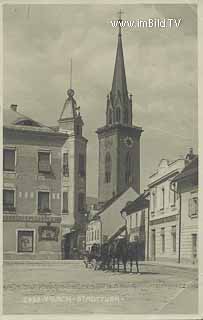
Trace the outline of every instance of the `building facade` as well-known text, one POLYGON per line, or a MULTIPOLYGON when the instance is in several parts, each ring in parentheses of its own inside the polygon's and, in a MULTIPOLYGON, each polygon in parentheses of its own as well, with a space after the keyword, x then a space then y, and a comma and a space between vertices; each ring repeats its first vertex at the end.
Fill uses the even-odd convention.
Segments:
POLYGON ((140 191, 140 139, 142 131, 142 128, 133 125, 132 105, 132 95, 128 94, 127 86, 122 43, 121 28, 119 28, 118 41, 114 72, 112 86, 110 93, 107 97, 106 116, 106 125, 97 129, 97 131, 99 142, 99 165, 98 198, 99 203, 103 204, 107 201, 125 191, 132 185, 138 194, 140 191))
POLYGON ((181 173, 174 178, 173 183, 177 183, 177 191, 180 195, 181 204, 180 213, 180 221, 181 219, 180 228, 180 263, 184 263, 197 264, 198 262, 198 156, 194 156, 189 162, 187 166, 183 169, 181 173))
POLYGON ((177 159, 176 161, 170 162, 166 159, 162 159, 159 164, 158 169, 149 179, 150 204, 149 219, 146 221, 145 228, 149 230, 149 237, 148 252, 146 252, 146 256, 151 260, 178 262, 179 258, 179 238, 180 218, 179 220, 180 205, 179 196, 177 192, 177 183, 171 184, 172 179, 184 169, 186 163, 186 159, 177 159))
POLYGON ((71 88, 68 92, 68 97, 66 101, 57 127, 47 127, 18 112, 16 105, 12 105, 10 109, 4 109, 4 123, 3 182, 3 205, 4 259, 53 259, 70 258, 74 247, 78 250, 84 245, 85 233, 86 181, 86 147, 87 141, 82 135, 82 127, 83 123, 74 99, 74 92, 71 88))
POLYGON ((138 197, 138 198, 133 201, 128 202, 124 208, 122 209, 121 213, 126 215, 127 236, 129 241, 132 242, 137 242, 138 244, 138 248, 139 252, 138 255, 140 260, 145 260, 145 257, 147 257, 147 253, 148 233, 148 227, 146 230, 145 225, 147 225, 146 221, 147 221, 149 213, 149 192, 145 192, 138 197))

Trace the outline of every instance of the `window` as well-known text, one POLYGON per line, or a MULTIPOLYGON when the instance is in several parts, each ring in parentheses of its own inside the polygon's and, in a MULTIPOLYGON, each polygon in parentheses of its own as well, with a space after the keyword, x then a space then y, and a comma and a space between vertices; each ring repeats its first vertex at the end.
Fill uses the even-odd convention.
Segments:
POLYGON ((113 110, 109 109, 109 124, 112 124, 112 111, 113 110))
POLYGON ((136 213, 136 228, 138 225, 138 213, 136 213))
POLYGON ((151 212, 155 212, 156 208, 156 191, 153 191, 151 195, 151 204, 152 208, 151 212))
POLYGON ((3 170, 6 171, 15 171, 15 149, 4 149, 3 152, 3 170))
POLYGON ((97 231, 97 240, 99 240, 100 236, 99 232, 99 228, 97 231))
POLYGON ((91 239, 93 242, 94 238, 93 240, 94 234, 93 230, 92 232, 92 237, 91 239))
POLYGON ((79 175, 82 177, 86 176, 85 175, 85 158, 84 154, 79 154, 79 175))
POLYGON ((76 135, 81 136, 82 131, 81 133, 81 127, 82 126, 78 125, 76 127, 76 135))
POLYGON ((172 226, 171 230, 172 240, 172 248, 173 252, 176 252, 176 226, 172 226))
POLYGON ((175 183, 173 183, 170 188, 169 191, 169 198, 170 206, 175 206, 176 204, 176 193, 175 189, 176 187, 175 183))
POLYGON ((117 107, 116 110, 116 121, 119 122, 120 122, 120 108, 117 107))
POLYGON ((127 125, 128 121, 128 111, 126 110, 124 110, 124 123, 126 123, 127 125))
POLYGON ((69 170, 68 157, 68 153, 63 153, 63 176, 69 176, 69 170))
POLYGON ((97 234, 95 229, 94 235, 94 239, 97 240, 97 234))
POLYGON ((18 240, 17 247, 17 252, 26 253, 31 253, 33 252, 34 236, 34 231, 22 230, 17 232, 17 242, 18 240))
POLYGON ((63 192, 63 208, 62 212, 64 213, 68 213, 68 192, 63 192))
POLYGON ((166 252, 165 251, 165 228, 161 228, 161 243, 162 253, 166 252))
POLYGON ((191 198, 193 199, 189 199, 189 217, 197 217, 198 213, 198 198, 196 197, 191 198))
POLYGON ((15 191, 13 190, 5 190, 4 188, 3 193, 3 210, 5 211, 14 212, 15 210, 14 199, 15 195, 15 191))
POLYGON ((49 192, 38 192, 38 212, 41 213, 46 213, 50 212, 49 203, 49 192))
POLYGON ((78 208, 79 212, 84 213, 85 207, 85 197, 84 193, 79 193, 78 198, 78 208))
POLYGON ((192 234, 192 255, 193 259, 196 259, 197 257, 197 234, 192 234))
POLYGON ((51 172, 50 157, 50 152, 38 152, 38 167, 39 173, 49 173, 51 172))
POLYGON ((126 184, 130 184, 132 182, 131 179, 132 181, 131 172, 132 166, 131 155, 129 151, 126 156, 126 165, 125 180, 126 184))
POLYGON ((130 216, 130 230, 132 227, 132 213, 130 216))
POLYGON ((105 181, 106 183, 110 183, 111 179, 111 175, 112 165, 111 156, 109 152, 106 153, 105 162, 105 181))
POLYGON ((159 209, 163 210, 165 205, 165 190, 163 187, 161 190, 161 208, 159 209))

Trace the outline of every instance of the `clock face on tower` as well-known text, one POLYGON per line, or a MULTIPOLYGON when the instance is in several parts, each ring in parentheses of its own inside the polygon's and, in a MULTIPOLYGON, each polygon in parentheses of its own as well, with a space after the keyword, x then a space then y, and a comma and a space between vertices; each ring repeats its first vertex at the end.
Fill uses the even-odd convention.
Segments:
POLYGON ((131 148, 133 145, 133 139, 132 138, 127 136, 124 140, 124 144, 125 143, 127 147, 131 148))

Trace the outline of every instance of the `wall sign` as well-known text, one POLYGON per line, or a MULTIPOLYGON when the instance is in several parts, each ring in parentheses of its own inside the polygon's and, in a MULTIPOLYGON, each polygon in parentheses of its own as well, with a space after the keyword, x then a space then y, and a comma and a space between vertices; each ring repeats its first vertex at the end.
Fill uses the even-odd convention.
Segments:
POLYGON ((51 241, 58 241, 59 229, 58 227, 50 226, 39 226, 38 231, 39 237, 39 241, 44 241, 42 240, 51 241))

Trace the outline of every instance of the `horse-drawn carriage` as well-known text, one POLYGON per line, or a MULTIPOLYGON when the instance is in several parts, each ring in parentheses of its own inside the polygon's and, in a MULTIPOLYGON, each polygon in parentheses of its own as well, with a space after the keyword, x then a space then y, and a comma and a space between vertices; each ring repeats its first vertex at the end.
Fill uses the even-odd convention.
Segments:
POLYGON ((99 269, 102 270, 111 270, 114 272, 117 264, 117 270, 119 273, 120 267, 120 262, 122 263, 124 272, 127 272, 127 263, 130 262, 130 272, 132 273, 133 266, 133 262, 135 262, 136 266, 137 273, 139 273, 139 267, 138 263, 139 257, 139 246, 138 241, 130 242, 125 238, 117 238, 112 241, 106 242, 101 245, 97 244, 93 244, 91 248, 90 252, 86 252, 84 259, 84 263, 87 269, 89 267, 95 270, 99 269))

